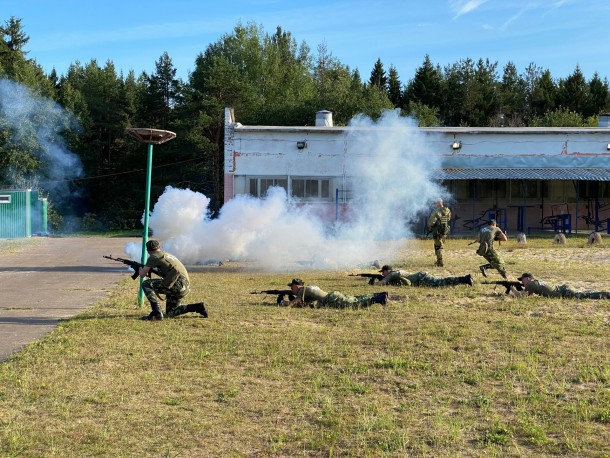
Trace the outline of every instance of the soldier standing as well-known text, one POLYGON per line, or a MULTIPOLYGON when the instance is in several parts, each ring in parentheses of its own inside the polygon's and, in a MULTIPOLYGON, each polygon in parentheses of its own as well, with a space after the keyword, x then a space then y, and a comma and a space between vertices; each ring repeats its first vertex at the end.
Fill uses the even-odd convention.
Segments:
POLYGON ((431 213, 428 219, 427 226, 427 231, 432 233, 436 258, 436 267, 444 267, 443 253, 444 243, 450 231, 450 226, 451 212, 449 208, 444 206, 443 200, 439 199, 436 203, 436 207, 431 213))
POLYGON ((488 261, 488 264, 484 264, 479 267, 484 277, 487 277, 486 269, 491 268, 495 268, 505 280, 507 276, 504 262, 498 253, 494 248, 493 244, 495 240, 502 241, 507 241, 507 236, 500 228, 496 226, 496 219, 490 219, 487 224, 481 228, 476 240, 479 244, 479 248, 477 250, 477 254, 483 257, 488 261))

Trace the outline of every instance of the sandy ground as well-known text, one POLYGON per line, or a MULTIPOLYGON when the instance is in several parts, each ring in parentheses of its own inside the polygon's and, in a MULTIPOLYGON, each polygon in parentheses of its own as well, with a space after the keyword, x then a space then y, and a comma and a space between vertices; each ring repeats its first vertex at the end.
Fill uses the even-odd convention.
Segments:
POLYGON ((128 242, 140 240, 131 238, 69 237, 65 238, 42 238, 14 252, 5 253, 0 259, 0 362, 25 345, 38 339, 56 327, 60 320, 72 317, 106 296, 129 272, 123 264, 104 259, 102 255, 125 257, 123 248, 128 242))

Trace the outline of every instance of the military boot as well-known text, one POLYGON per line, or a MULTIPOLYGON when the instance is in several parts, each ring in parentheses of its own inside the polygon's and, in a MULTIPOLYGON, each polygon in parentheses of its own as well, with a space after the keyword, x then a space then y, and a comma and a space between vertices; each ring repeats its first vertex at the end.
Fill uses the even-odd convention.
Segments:
POLYGON ((175 313, 179 305, 175 302, 167 302, 166 305, 165 313, 165 317, 171 317, 175 316, 175 313))
POLYGON ((468 274, 468 275, 460 277, 459 278, 459 283, 462 284, 466 284, 472 287, 473 285, 474 287, 474 282, 473 278, 471 274, 468 274))
POLYGON ((386 305, 387 303, 388 296, 388 292, 382 292, 374 295, 372 299, 372 303, 377 303, 382 305, 386 305))
POLYGON ((490 264, 484 264, 486 265, 482 265, 479 267, 483 276, 486 277, 487 277, 487 274, 486 269, 490 268, 493 266, 490 264))
POLYGON ((151 304, 152 311, 149 315, 142 317, 141 316, 141 320, 155 321, 159 321, 163 320, 163 314, 161 310, 161 308, 159 304, 151 304))
POLYGON ((438 267, 444 267, 444 263, 442 259, 441 261, 440 259, 436 261, 435 266, 438 267))
POLYGON ((201 303, 189 304, 187 306, 187 312, 191 312, 198 313, 204 318, 208 318, 208 313, 206 308, 203 302, 199 302, 201 303))

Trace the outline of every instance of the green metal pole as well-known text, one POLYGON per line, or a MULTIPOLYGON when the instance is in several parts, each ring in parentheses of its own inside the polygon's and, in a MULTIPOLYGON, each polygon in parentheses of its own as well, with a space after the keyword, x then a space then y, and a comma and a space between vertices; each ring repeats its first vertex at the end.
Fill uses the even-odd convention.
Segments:
MULTIPOLYGON (((145 207, 144 218, 144 225, 142 243, 141 264, 145 264, 147 260, 147 255, 146 244, 148 240, 149 211, 150 205, 151 178, 152 172, 153 144, 148 144, 147 174, 146 179, 145 207)), ((142 288, 143 278, 140 278, 140 284, 138 298, 138 306, 142 307, 144 300, 144 293, 142 288)))

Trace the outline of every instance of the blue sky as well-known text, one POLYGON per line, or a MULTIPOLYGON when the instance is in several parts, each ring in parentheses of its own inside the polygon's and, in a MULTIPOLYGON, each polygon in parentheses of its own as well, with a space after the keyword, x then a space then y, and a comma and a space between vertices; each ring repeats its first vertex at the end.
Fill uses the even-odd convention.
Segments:
POLYGON ((531 62, 550 71, 555 78, 570 76, 578 64, 588 81, 595 72, 610 79, 610 47, 608 43, 608 31, 610 27, 610 0, 426 0, 329 0, 287 1, 273 0, 231 1, 181 0, 168 1, 112 0, 87 2, 82 0, 0 0, 0 20, 3 24, 12 16, 22 19, 23 30, 31 37, 25 50, 48 72, 54 67, 59 74, 65 74, 70 64, 79 61, 84 64, 95 58, 102 67, 110 59, 118 70, 153 73, 155 63, 164 52, 168 53, 180 77, 184 79, 193 68, 196 56, 226 33, 230 33, 238 22, 258 24, 271 35, 278 25, 290 32, 298 43, 307 42, 315 56, 319 44, 324 43, 333 56, 352 69, 358 68, 363 79, 367 79, 376 60, 380 58, 386 70, 393 64, 403 84, 409 80, 428 54, 432 62, 443 67, 467 58, 497 60, 499 75, 507 62, 513 62, 521 74, 531 62))

